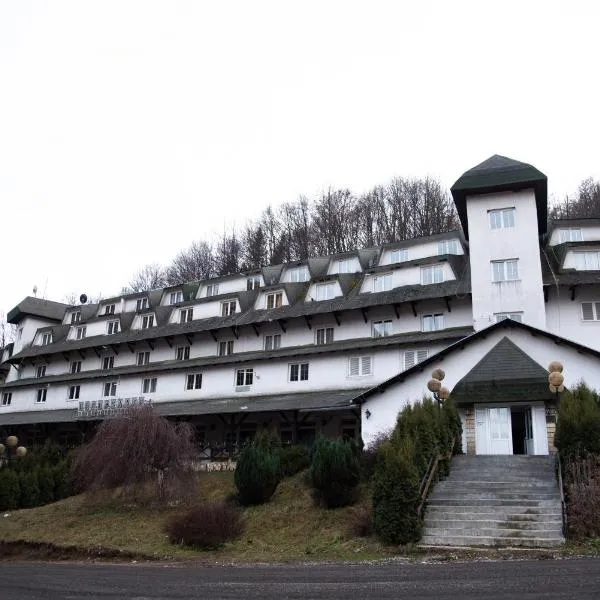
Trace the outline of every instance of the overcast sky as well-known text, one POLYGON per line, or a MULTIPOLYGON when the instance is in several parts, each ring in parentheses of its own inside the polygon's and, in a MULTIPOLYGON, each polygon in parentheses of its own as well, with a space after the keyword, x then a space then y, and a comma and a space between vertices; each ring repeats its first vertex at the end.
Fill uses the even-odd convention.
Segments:
POLYGON ((359 193, 396 175, 434 175, 449 187, 464 171, 497 152, 533 164, 549 176, 549 190, 558 197, 574 192, 582 178, 600 176, 598 2, 506 1, 306 1, 106 1, 40 2, 0 1, 0 191, 2 258, 0 310, 7 312, 37 285, 38 295, 59 301, 68 293, 117 294, 138 267, 151 262, 165 263, 195 239, 206 238, 255 216, 267 205, 294 200, 300 194, 313 195, 330 185, 349 187, 359 193))

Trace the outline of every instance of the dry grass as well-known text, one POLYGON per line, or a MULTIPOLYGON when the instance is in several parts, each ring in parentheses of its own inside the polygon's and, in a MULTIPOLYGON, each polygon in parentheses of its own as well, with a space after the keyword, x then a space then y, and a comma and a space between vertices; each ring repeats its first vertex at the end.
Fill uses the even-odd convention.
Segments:
MULTIPOLYGON (((156 509, 123 506, 109 502, 100 507, 91 506, 82 495, 39 508, 10 512, 8 517, 0 516, 0 539, 7 541, 21 540, 78 546, 89 549, 98 547, 165 559, 187 559, 200 558, 217 561, 248 562, 279 562, 325 560, 362 560, 387 557, 391 554, 373 538, 357 538, 350 533, 353 507, 327 510, 313 506, 311 491, 304 482, 303 473, 283 481, 268 504, 249 508, 244 511, 245 531, 240 538, 215 551, 198 551, 170 545, 164 526, 174 515, 183 512, 186 508, 156 509)), ((201 474, 201 500, 220 500, 234 493, 233 473, 223 472, 201 474)))

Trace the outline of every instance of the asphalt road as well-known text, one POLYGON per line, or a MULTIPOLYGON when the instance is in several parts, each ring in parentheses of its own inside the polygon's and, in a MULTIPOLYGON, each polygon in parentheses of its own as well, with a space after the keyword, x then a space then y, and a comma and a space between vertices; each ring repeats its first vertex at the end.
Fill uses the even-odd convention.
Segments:
POLYGON ((600 559, 582 559, 531 561, 514 561, 432 564, 415 564, 389 563, 373 565, 260 566, 244 567, 217 567, 48 563, 0 563, 0 598, 15 600, 43 600, 118 599, 139 600, 154 599, 169 600, 209 598, 215 600, 232 598, 246 600, 329 598, 357 599, 390 598, 451 600, 536 599, 598 599, 600 595, 600 559))

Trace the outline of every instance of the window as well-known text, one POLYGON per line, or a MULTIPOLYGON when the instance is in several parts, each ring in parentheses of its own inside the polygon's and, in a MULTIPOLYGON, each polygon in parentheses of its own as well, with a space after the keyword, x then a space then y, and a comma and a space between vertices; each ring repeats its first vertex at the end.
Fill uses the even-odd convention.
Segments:
POLYGON ((600 251, 587 251, 585 252, 576 252, 576 262, 578 270, 600 270, 600 251))
POLYGON ((379 292, 388 291, 392 289, 392 273, 381 275, 373 277, 373 292, 379 292))
POLYGON ((356 271, 355 263, 354 259, 345 259, 338 261, 338 267, 337 272, 341 274, 346 273, 352 273, 356 271))
POLYGON ((495 316, 496 322, 498 322, 502 321, 506 319, 511 319, 518 322, 522 322, 522 313, 520 312, 517 312, 513 313, 496 313, 495 316))
POLYGON ((251 369, 238 369, 236 372, 236 387, 242 387, 249 386, 253 385, 253 380, 254 376, 252 367, 251 369))
POLYGON ((428 350, 424 349, 419 350, 412 350, 404 352, 404 369, 407 369, 425 360, 428 356, 428 350))
POLYGON ((39 388, 38 390, 37 388, 36 399, 36 403, 41 403, 46 402, 47 392, 47 388, 39 388))
POLYGON ((490 220, 490 225, 491 229, 497 229, 510 228, 514 227, 515 221, 515 207, 503 209, 491 210, 488 212, 490 220))
POLYGON ((438 248, 437 255, 451 254, 455 254, 453 255, 459 254, 458 240, 454 239, 449 240, 445 240, 438 242, 438 248))
POLYGON ((37 367, 36 372, 36 377, 39 378, 44 377, 46 373, 46 365, 41 365, 37 367))
POLYGON ((107 357, 103 357, 102 368, 102 370, 109 370, 113 368, 114 368, 114 356, 105 356, 107 357))
POLYGON ((390 252, 390 263, 396 263, 408 261, 408 249, 397 249, 390 252))
POLYGON ((186 390, 201 389, 202 385, 202 373, 196 373, 194 374, 188 374, 186 377, 186 390))
POLYGON ((108 382, 104 383, 103 388, 103 397, 107 397, 116 396, 117 388, 117 383, 118 382, 114 381, 112 382, 108 382))
POLYGON ((392 335, 392 320, 383 320, 381 321, 374 321, 372 324, 372 337, 377 338, 382 337, 386 337, 392 335))
POLYGON ((69 386, 68 399, 71 400, 79 399, 80 395, 80 387, 79 385, 69 386))
POLYGON ((148 365, 150 361, 150 351, 143 351, 137 353, 137 366, 141 366, 148 365))
POLYGON ((218 356, 225 356, 233 354, 234 348, 234 343, 233 339, 228 341, 223 341, 219 342, 218 347, 218 356))
POLYGON ((574 242, 583 241, 582 229, 578 228, 568 228, 564 229, 559 229, 559 243, 570 242, 574 242))
POLYGON ((221 304, 221 316, 226 317, 232 315, 236 312, 236 302, 235 300, 233 301, 226 301, 221 304))
POLYGON ((86 326, 81 326, 76 328, 76 339, 79 340, 84 339, 86 336, 86 326))
POLYGON ((7 406, 11 405, 12 397, 12 393, 10 392, 6 392, 2 394, 2 406, 7 406))
POLYGON ((152 328, 154 325, 154 317, 153 313, 148 315, 143 315, 142 318, 141 328, 144 329, 152 328))
POLYGON ((109 321, 108 324, 108 335, 110 335, 115 334, 119 332, 119 321, 109 321))
POLYGON ((265 350, 275 350, 281 348, 281 334, 275 334, 273 335, 266 335, 265 338, 265 345, 264 343, 265 350))
POLYGON ((52 334, 51 332, 47 332, 42 334, 42 345, 48 345, 52 343, 52 334))
POLYGON ((266 305, 268 309, 278 308, 282 306, 282 302, 283 294, 282 292, 278 292, 274 293, 266 295, 266 305))
POLYGON ((76 311, 71 313, 71 324, 74 324, 80 322, 81 318, 81 313, 80 311, 76 311))
POLYGON ((145 297, 137 299, 136 304, 136 311, 140 311, 145 310, 148 308, 148 298, 145 297))
POLYGON ((187 308, 189 309, 184 309, 180 310, 179 317, 179 322, 182 323, 191 322, 193 319, 193 308, 187 308))
POLYGON ((316 287, 316 301, 330 300, 334 298, 335 292, 335 283, 325 283, 323 284, 318 284, 316 287))
POLYGON ((219 291, 219 287, 218 284, 208 284, 206 288, 206 297, 210 297, 218 295, 219 291))
POLYGON ((328 328, 321 328, 316 330, 316 345, 323 345, 332 343, 334 339, 334 330, 333 326, 328 328))
POLYGON ((510 259, 512 260, 492 261, 492 281, 495 282, 514 281, 519 279, 518 266, 518 259, 510 259))
POLYGON ((154 393, 156 392, 157 382, 157 378, 144 378, 142 384, 142 393, 146 394, 150 393, 154 393))
POLYGON ((70 365, 70 373, 72 374, 76 374, 81 372, 82 361, 72 361, 70 365))
POLYGON ((444 282, 444 271, 442 265, 432 265, 434 266, 422 267, 421 270, 421 284, 426 285, 444 282))
POLYGON ((188 360, 190 356, 190 346, 185 346, 183 347, 178 347, 176 351, 176 360, 188 360))
POLYGON ((444 329, 444 315, 440 313, 436 314, 424 315, 422 317, 422 331, 425 332, 437 331, 443 329, 444 329))
POLYGON ((582 308, 582 320, 587 321, 600 321, 600 302, 585 302, 581 304, 582 308))
POLYGON ((309 363, 294 363, 289 365, 289 382, 307 381, 309 377, 309 363))
POLYGON ((249 291, 253 290, 261 288, 260 287, 261 280, 260 276, 252 276, 247 279, 247 290, 249 291))
POLYGON ((179 303, 183 301, 183 292, 179 290, 180 291, 171 292, 169 296, 169 304, 172 305, 179 303))
POLYGON ((350 377, 361 377, 368 376, 372 375, 372 356, 356 356, 349 358, 349 368, 348 373, 350 377))
POLYGON ((287 282, 304 282, 308 281, 309 277, 309 272, 307 266, 302 266, 300 267, 292 268, 288 270, 287 275, 287 282))
POLYGON ((115 313, 115 304, 109 304, 105 306, 104 314, 107 315, 111 315, 115 313))

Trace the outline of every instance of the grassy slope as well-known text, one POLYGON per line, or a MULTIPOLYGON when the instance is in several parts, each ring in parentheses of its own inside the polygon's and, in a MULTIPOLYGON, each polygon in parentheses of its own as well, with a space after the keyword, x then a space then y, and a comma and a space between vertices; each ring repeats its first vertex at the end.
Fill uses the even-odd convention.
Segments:
MULTIPOLYGON (((82 495, 39 508, 12 512, 7 518, 0 514, 0 540, 23 540, 86 547, 101 547, 138 553, 154 557, 183 559, 202 558, 218 561, 259 562, 317 560, 362 560, 390 556, 374 538, 357 538, 349 535, 352 507, 330 511, 313 506, 309 488, 304 484, 304 475, 300 474, 281 483, 271 502, 266 505, 245 509, 246 530, 240 539, 215 552, 199 552, 171 545, 163 531, 165 522, 180 509, 138 509, 116 506, 92 507, 86 504, 82 495)), ((201 496, 205 499, 223 498, 234 491, 233 473, 211 473, 202 476, 201 496)))

